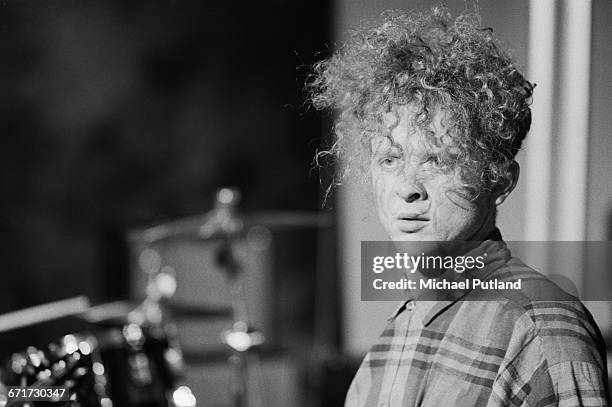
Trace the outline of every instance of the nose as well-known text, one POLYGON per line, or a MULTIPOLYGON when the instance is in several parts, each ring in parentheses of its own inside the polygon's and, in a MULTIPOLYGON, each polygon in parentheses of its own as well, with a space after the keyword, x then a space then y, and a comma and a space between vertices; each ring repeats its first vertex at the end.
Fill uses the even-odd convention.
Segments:
POLYGON ((398 177, 395 189, 397 196, 406 202, 410 203, 421 200, 427 200, 428 196, 426 189, 422 182, 417 175, 413 173, 414 174, 403 174, 398 177))

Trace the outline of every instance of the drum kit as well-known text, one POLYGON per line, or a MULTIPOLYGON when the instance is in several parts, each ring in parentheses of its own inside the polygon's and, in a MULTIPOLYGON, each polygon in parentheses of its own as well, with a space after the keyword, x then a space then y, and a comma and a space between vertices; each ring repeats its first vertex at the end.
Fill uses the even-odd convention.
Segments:
POLYGON ((258 350, 266 341, 264 333, 253 328, 249 320, 249 307, 245 297, 245 254, 241 246, 247 232, 307 225, 319 226, 329 224, 329 217, 306 213, 280 213, 258 214, 244 217, 238 215, 239 191, 235 188, 223 188, 216 192, 214 209, 203 216, 175 221, 134 232, 130 238, 138 242, 137 264, 144 283, 142 300, 137 303, 118 302, 91 307, 86 299, 77 301, 78 307, 66 301, 0 316, 0 333, 14 331, 21 325, 33 325, 46 318, 51 327, 61 316, 77 320, 80 331, 66 332, 49 343, 40 344, 32 338, 31 344, 7 355, 0 364, 0 406, 42 406, 47 405, 81 407, 187 407, 208 405, 204 400, 197 400, 184 375, 184 362, 176 321, 177 313, 205 315, 202 309, 188 306, 182 308, 172 299, 177 289, 177 269, 164 263, 164 257, 156 248, 175 241, 215 242, 213 263, 223 276, 230 298, 228 310, 208 310, 212 315, 225 314, 232 324, 220 333, 220 341, 226 349, 227 363, 233 373, 229 390, 232 407, 263 407, 261 388, 249 372, 257 371, 258 350), (6 396, 9 386, 26 386, 36 388, 59 386, 67 388, 69 394, 68 401, 15 401, 6 396))

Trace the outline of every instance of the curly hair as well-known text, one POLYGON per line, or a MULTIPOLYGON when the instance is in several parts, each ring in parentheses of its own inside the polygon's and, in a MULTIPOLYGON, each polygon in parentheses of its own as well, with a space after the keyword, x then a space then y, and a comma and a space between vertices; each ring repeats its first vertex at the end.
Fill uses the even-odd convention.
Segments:
POLYGON ((317 154, 317 161, 326 156, 339 160, 340 165, 334 185, 340 184, 355 166, 362 168, 369 154, 372 136, 389 134, 382 117, 402 105, 413 104, 418 108, 414 122, 435 146, 441 143, 431 130, 431 121, 437 108, 444 112, 453 146, 437 157, 436 162, 440 168, 458 169, 465 184, 470 186, 478 193, 491 189, 505 177, 508 167, 519 150, 531 124, 530 104, 533 87, 516 68, 510 56, 489 28, 480 28, 481 20, 478 14, 462 14, 454 20, 447 8, 438 6, 425 13, 392 11, 383 13, 381 22, 352 31, 347 39, 331 57, 314 65, 313 73, 307 85, 312 105, 318 109, 336 110, 333 144, 317 154))

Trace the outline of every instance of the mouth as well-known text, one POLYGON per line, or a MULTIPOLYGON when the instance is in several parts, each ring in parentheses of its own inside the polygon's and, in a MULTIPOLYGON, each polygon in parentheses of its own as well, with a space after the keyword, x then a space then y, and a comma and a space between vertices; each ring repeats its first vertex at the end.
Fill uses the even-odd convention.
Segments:
POLYGON ((426 227, 430 219, 422 215, 416 215, 408 214, 406 215, 401 215, 397 217, 397 223, 398 227, 402 232, 407 233, 415 233, 426 227))

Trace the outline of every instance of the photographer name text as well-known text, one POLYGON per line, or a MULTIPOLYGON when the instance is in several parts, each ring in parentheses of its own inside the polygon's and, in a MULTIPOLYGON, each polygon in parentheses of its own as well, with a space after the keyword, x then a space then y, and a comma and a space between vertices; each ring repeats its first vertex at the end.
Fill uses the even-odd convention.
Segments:
POLYGON ((373 279, 373 288, 377 290, 469 290, 473 289, 494 290, 508 289, 521 290, 521 279, 510 281, 501 281, 497 279, 483 280, 477 278, 460 281, 455 281, 444 279, 430 279, 422 278, 417 281, 404 278, 396 281, 386 281, 382 279, 373 279))

